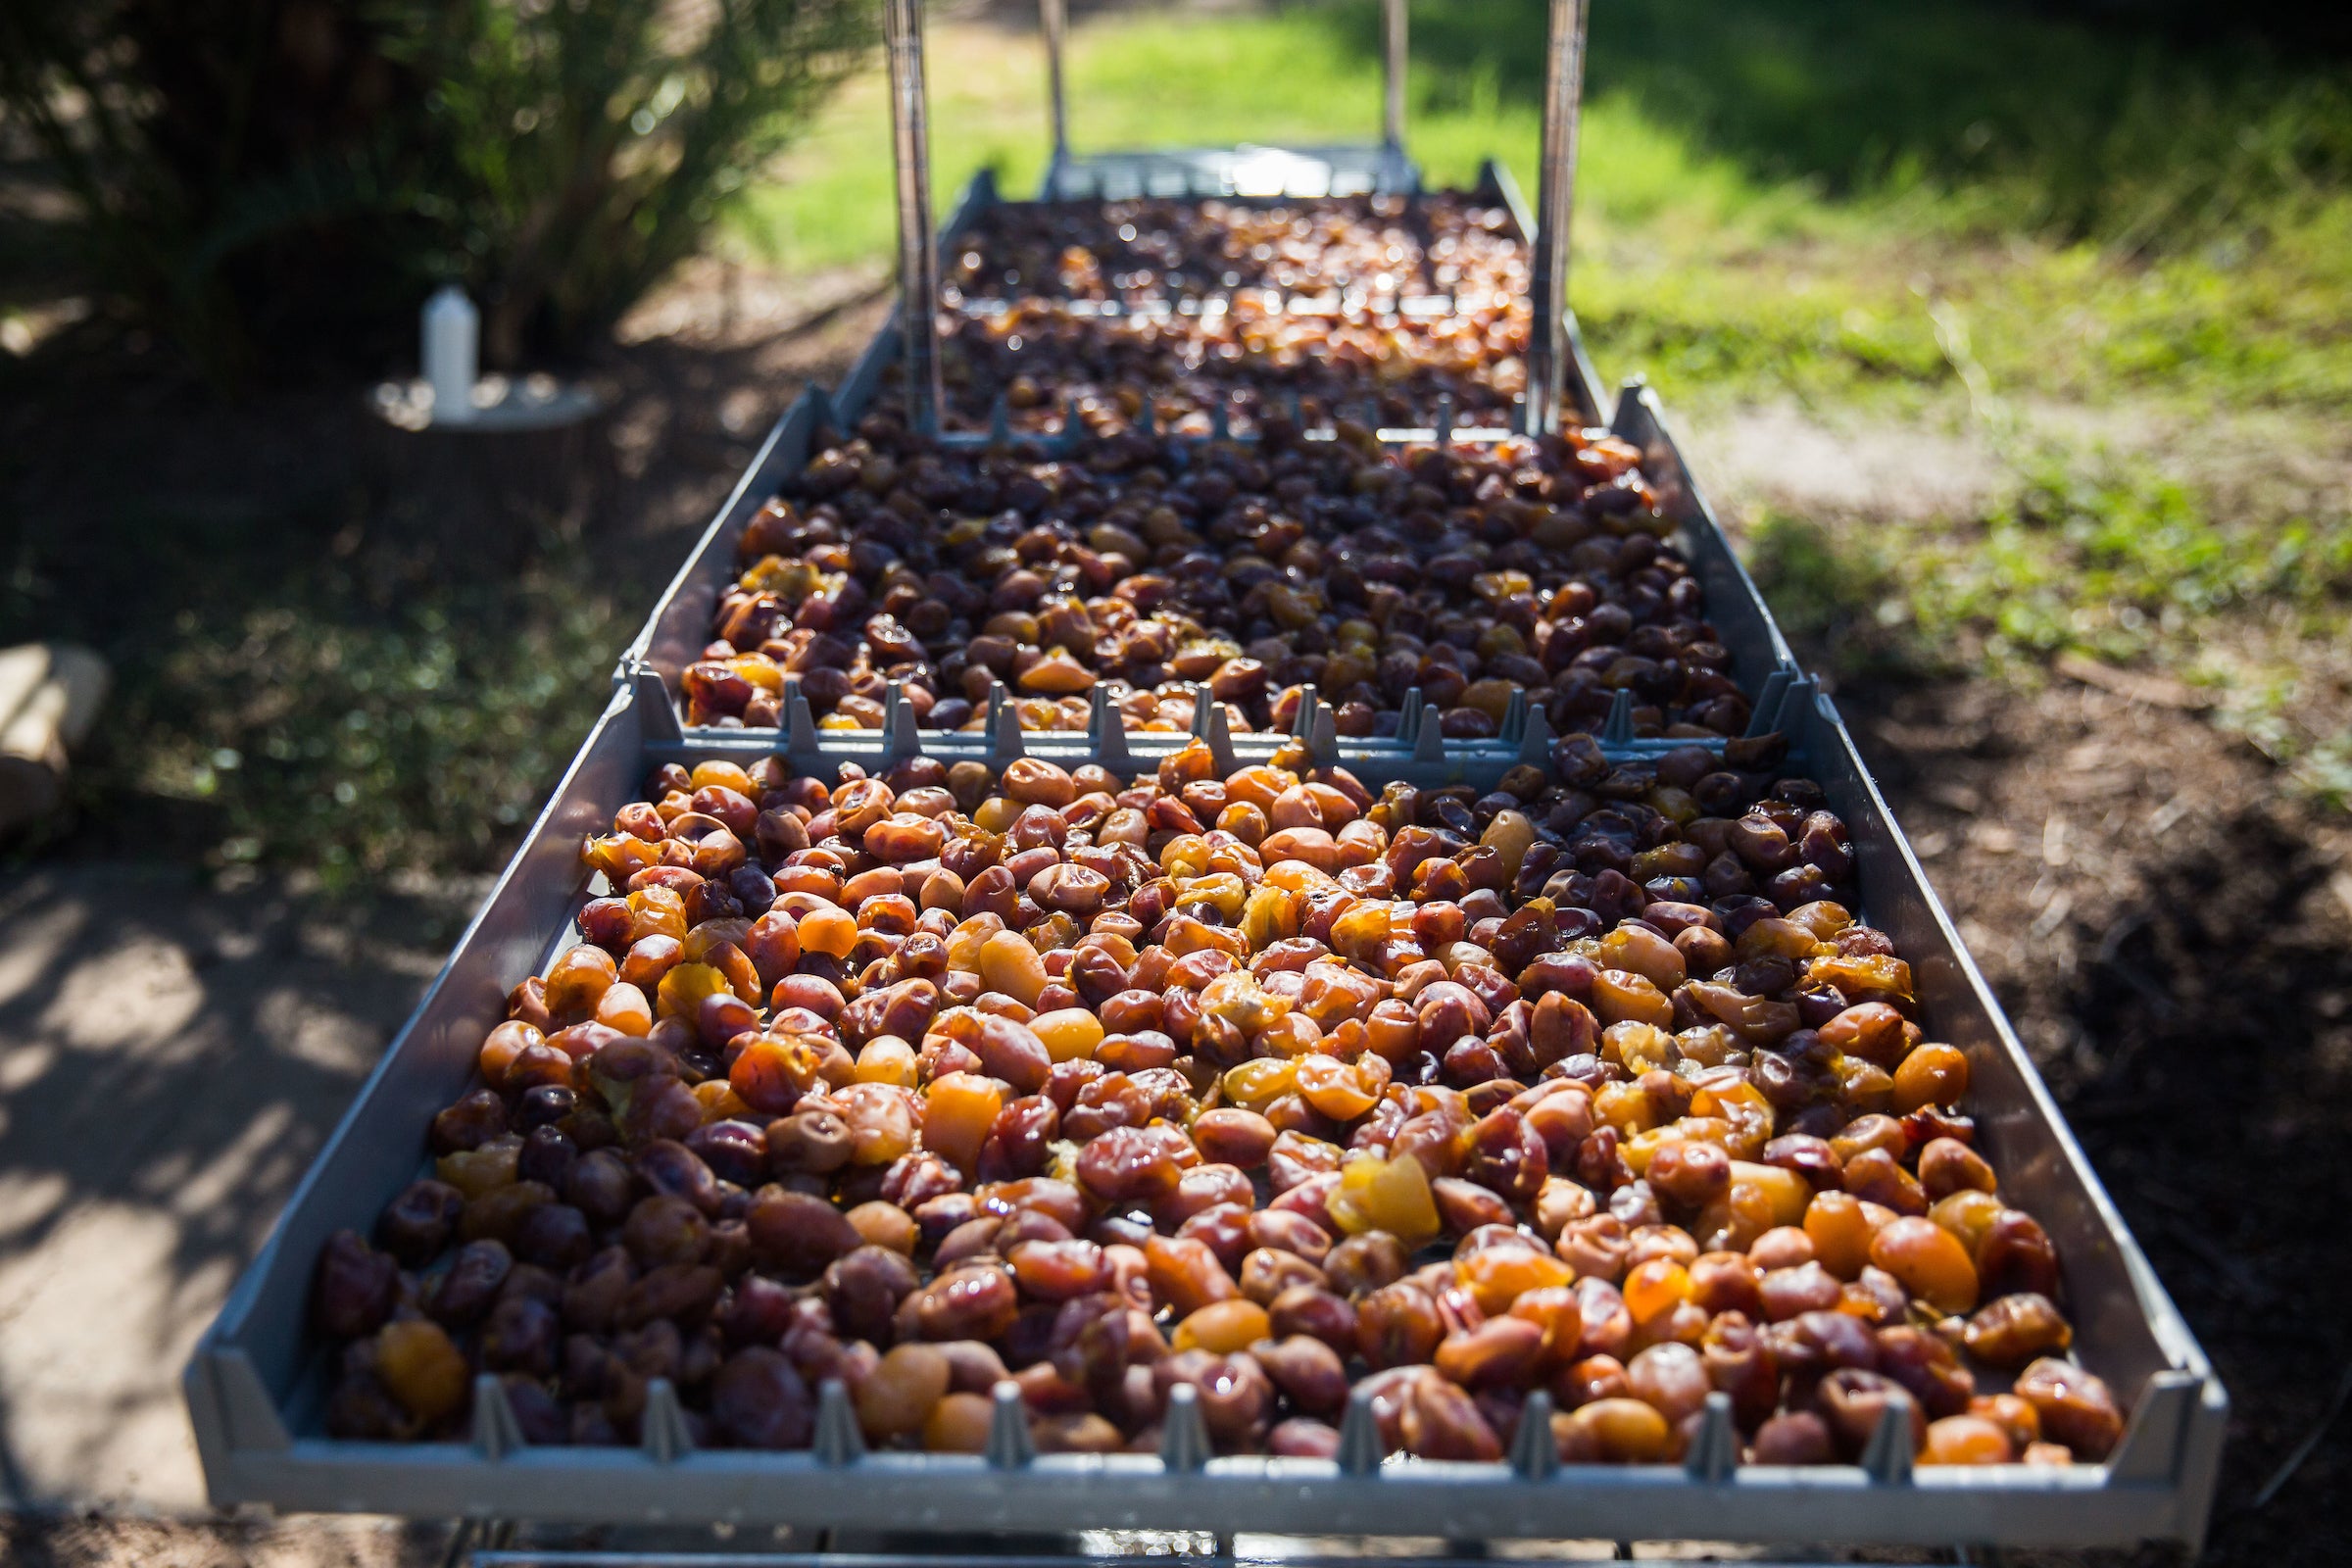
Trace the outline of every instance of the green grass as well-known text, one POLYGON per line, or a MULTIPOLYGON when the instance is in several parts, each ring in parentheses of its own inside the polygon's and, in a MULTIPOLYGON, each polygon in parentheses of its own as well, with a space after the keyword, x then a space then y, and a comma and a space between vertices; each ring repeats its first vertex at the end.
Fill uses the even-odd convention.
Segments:
MULTIPOLYGON (((1966 320, 1977 360, 2000 389, 2073 399, 2205 398, 2336 410, 2352 395, 2352 353, 2341 307, 2352 286, 2352 75, 2210 51, 2197 56, 1962 0, 1890 7, 1854 0, 1616 0, 1595 10, 1572 294, 1603 368, 1716 397, 1887 398, 1915 408, 1958 387, 1930 305, 1966 320)), ((1071 36, 1071 118, 1080 150, 1208 141, 1370 139, 1379 114, 1373 6, 1341 2, 1192 16, 1127 11, 1087 21, 1071 36)), ((1434 183, 1466 182, 1490 153, 1531 181, 1536 164, 1544 7, 1533 0, 1450 0, 1415 7, 1410 149, 1434 183)), ((733 226, 740 243, 786 268, 886 265, 892 236, 889 146, 880 82, 867 79, 838 99, 772 181, 746 195, 733 226)), ((936 188, 943 206, 975 169, 993 167, 1010 192, 1033 189, 1046 153, 1039 44, 1030 36, 967 23, 931 30, 936 188)))
MULTIPOLYGON (((1217 141, 1377 139, 1380 84, 1321 16, 1306 12, 1183 18, 1147 12, 1086 23, 1072 33, 1070 114, 1079 149, 1183 144, 1189 127, 1213 127, 1217 141), (1279 79, 1270 82, 1265 68, 1269 53, 1283 62, 1279 79)), ((768 184, 746 194, 737 230, 754 248, 785 269, 886 265, 894 244, 891 149, 884 84, 873 75, 841 94, 768 184)), ((940 218, 974 172, 993 167, 1008 195, 1034 192, 1049 155, 1042 45, 1034 38, 980 25, 932 25, 928 52, 934 188, 940 218)))
POLYGON ((2282 612, 2305 635, 2321 634, 2352 594, 2352 517, 2222 520, 2185 485, 2161 477, 2144 463, 2050 449, 2037 456, 2013 489, 1973 525, 1875 519, 1867 530, 1829 529, 1815 520, 1767 512, 1753 532, 1758 575, 1781 597, 1791 630, 1830 647, 1856 669, 2012 667, 2072 649, 2117 664, 2152 660, 2188 668, 2217 621, 2256 607, 2282 612))
POLYGON ((2346 606, 2352 603, 2352 517, 2286 510, 2228 515, 2194 486, 2166 478, 2146 460, 2051 446, 2022 460, 2017 481, 1978 521, 1817 520, 1768 511, 1751 529, 1753 570, 1790 635, 1846 676, 1901 677, 1985 674, 2014 683, 2034 684, 2053 656, 2074 651, 2115 665, 2157 665, 2209 690, 2220 721, 2285 767, 2295 788, 2339 808, 2352 802, 2352 723, 2347 716, 2346 606))
POLYGON ((308 866, 330 892, 349 892, 388 872, 421 864, 446 870, 493 868, 543 799, 607 697, 600 675, 634 629, 575 553, 556 549, 513 576, 388 596, 362 571, 329 570, 289 599, 216 612, 182 612, 160 661, 125 671, 123 701, 146 740, 127 776, 99 775, 99 796, 134 794, 205 810, 210 858, 223 864, 263 862, 308 866))

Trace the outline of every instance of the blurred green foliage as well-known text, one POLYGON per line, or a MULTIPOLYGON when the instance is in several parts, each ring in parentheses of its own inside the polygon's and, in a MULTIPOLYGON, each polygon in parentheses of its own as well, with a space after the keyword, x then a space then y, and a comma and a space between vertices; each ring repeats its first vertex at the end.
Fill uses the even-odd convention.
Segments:
MULTIPOLYGON (((2126 251, 2161 253, 2233 229, 2278 197, 2352 172, 2352 79, 2335 64, 2274 57, 2251 35, 2185 48, 2164 38, 2041 18, 1986 0, 1917 0, 1895 8, 1863 0, 1642 0, 1592 7, 1588 79, 1594 93, 1631 98, 1644 115, 1768 186, 1795 181, 1830 199, 1893 199, 1923 191, 1944 199, 1938 220, 1962 226, 2103 240, 2126 251)), ((1426 0, 1412 10, 1414 65, 1428 108, 1443 114, 1490 91, 1501 105, 1541 103, 1545 0, 1426 0)), ((1379 9, 1371 0, 1349 0, 1331 15, 1361 58, 1377 59, 1379 9)))
POLYGON ((323 359, 369 361, 410 334, 416 303, 435 280, 462 279, 486 305, 485 345, 494 362, 575 345, 608 324, 702 238, 725 198, 782 146, 873 41, 872 0, 719 0, 696 8, 637 0, 13 0, 0 8, 0 104, 34 139, 76 211, 68 238, 80 278, 111 305, 165 332, 214 375, 235 377, 323 359))
POLYGON ((875 25, 870 0, 722 0, 691 7, 661 0, 381 0, 375 14, 390 53, 429 83, 421 125, 425 157, 416 208, 446 239, 436 264, 470 281, 485 303, 484 347, 494 360, 515 363, 530 335, 571 343, 609 325, 680 260, 698 251, 722 203, 795 138, 807 117, 864 57, 875 25))
POLYGON ((403 120, 422 89, 389 60, 356 8, 300 0, 13 0, 0 8, 0 106, 41 152, 47 176, 72 200, 74 219, 46 234, 15 214, 13 250, 36 239, 71 270, 67 281, 168 332, 192 358, 220 374, 248 372, 268 348, 365 332, 369 316, 390 307, 406 259, 429 238, 405 213, 403 120))

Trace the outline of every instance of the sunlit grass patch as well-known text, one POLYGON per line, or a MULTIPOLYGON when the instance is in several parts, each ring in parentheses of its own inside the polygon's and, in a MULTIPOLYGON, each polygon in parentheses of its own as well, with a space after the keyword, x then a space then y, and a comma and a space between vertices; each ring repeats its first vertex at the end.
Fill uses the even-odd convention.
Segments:
MULTIPOLYGON (((2199 57, 1951 0, 1918 7, 1642 0, 1596 14, 1571 291, 1606 375, 1644 371, 1681 396, 1919 400, 1955 389, 1921 300, 1931 294, 1968 315, 1984 368, 2002 388, 2077 398, 2200 398, 2336 408, 2352 398, 2352 357, 2341 303, 2352 290, 2352 92, 2339 74, 2209 52, 2199 57)), ((1267 141, 1369 141, 1377 132, 1380 89, 1373 6, 1348 2, 1198 14, 1127 10, 1087 19, 1071 35, 1070 115, 1077 150, 1267 141)), ((1433 184, 1466 184, 1491 155, 1534 182, 1544 7, 1529 0, 1459 0, 1416 7, 1409 147, 1433 184)), ((888 124, 881 82, 869 76, 840 96, 793 155, 741 202, 736 241, 784 268, 887 267, 893 230, 888 124)), ((931 28, 931 104, 938 205, 984 166, 1014 195, 1033 191, 1048 153, 1041 47, 1032 34, 967 23, 931 28)))
POLYGON ((1923 521, 1803 518, 1769 510, 1750 526, 1752 567, 1790 635, 1839 675, 1903 678, 1984 675, 2031 686, 2063 655, 2082 655, 2108 664, 2170 669, 2204 691, 2218 720, 2282 765, 2297 791, 2341 807, 2352 797, 2352 654, 2343 636, 2352 603, 2352 517, 2335 514, 2235 515, 2217 506, 2204 484, 2161 470, 2145 458, 2047 446, 2027 457, 2008 489, 1981 517, 1923 521))

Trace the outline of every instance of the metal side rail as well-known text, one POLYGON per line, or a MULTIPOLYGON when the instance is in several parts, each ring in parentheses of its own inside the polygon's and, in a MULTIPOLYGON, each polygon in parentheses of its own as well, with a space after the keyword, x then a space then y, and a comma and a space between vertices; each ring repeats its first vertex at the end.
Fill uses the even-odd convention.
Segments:
MULTIPOLYGON (((517 1544, 512 1525, 462 1526, 446 1561, 450 1567, 496 1568, 1129 1568, 1143 1560, 1179 1560, 1214 1568, 1258 1564, 1282 1568, 1357 1568, 1374 1561, 1386 1568, 1490 1568, 1502 1561, 1537 1567, 1638 1559, 1666 1568, 1738 1561, 1759 1568, 1828 1568, 1871 1559, 1799 1550, 1755 1555, 1733 1544, 1678 1541, 1655 1543, 1576 1540, 1516 1544, 1496 1553, 1484 1542, 1429 1542, 1414 1538, 1347 1539, 1142 1532, 1088 1533, 1062 1544, 1020 1537, 979 1540, 964 1535, 923 1544, 918 1538, 884 1538, 874 1544, 832 1540, 835 1532, 814 1532, 815 1541, 803 1549, 789 1539, 767 1547, 737 1546, 714 1541, 709 1549, 612 1544, 590 1545, 517 1544)), ((1957 1545, 1947 1561, 1988 1563, 1996 1554, 1957 1545)))

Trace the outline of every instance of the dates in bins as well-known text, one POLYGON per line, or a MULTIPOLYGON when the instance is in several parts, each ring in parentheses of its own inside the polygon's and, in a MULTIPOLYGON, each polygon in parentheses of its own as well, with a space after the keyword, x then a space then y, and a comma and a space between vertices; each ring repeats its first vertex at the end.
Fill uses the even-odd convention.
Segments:
POLYGON ((993 682, 1005 684, 1024 728, 1083 729, 1099 684, 1134 729, 1185 730, 1200 681, 1238 729, 1287 728, 1305 683, 1332 702, 1343 736, 1394 735, 1405 692, 1421 691, 1452 738, 1493 737, 1523 688, 1559 732, 1596 727, 1626 691, 1639 735, 1740 735, 1749 716, 1634 449, 1596 429, 1470 448, 1383 450, 1380 427, 1431 428, 1448 404, 1455 425, 1504 423, 1524 377, 1527 260, 1500 211, 1444 195, 1410 203, 1385 197, 1271 205, 1152 202, 992 208, 953 268, 945 354, 953 424, 1007 411, 1015 440, 983 453, 911 437, 888 395, 854 430, 832 440, 737 539, 740 576, 716 606, 710 644, 681 679, 687 721, 699 725, 776 725, 790 678, 825 725, 876 728, 895 680, 926 728, 975 728, 993 682), (1083 426, 1077 447, 1053 458, 1017 438, 1065 428, 1068 409, 1083 426), (1213 404, 1254 444, 1214 443, 1213 404))
POLYGON ((852 439, 824 449, 737 536, 738 578, 718 598, 707 646, 681 678, 689 724, 775 726, 790 678, 824 727, 879 728, 894 681, 924 728, 978 729, 992 685, 1003 684, 1026 729, 1084 729, 1100 683, 1132 730, 1186 730, 1200 683, 1241 731, 1288 727, 1305 684, 1315 684, 1345 737, 1395 735, 1404 694, 1418 690, 1453 739, 1494 738, 1521 689, 1558 732, 1598 728, 1624 691, 1638 736, 1706 738, 1742 734, 1750 712, 1632 446, 1598 429, 1462 449, 1387 452, 1352 425, 1339 442, 1301 442, 1271 426, 1260 446, 1198 446, 1130 432, 1064 461, 1017 451, 940 450, 877 414, 852 439))
POLYGON ((474 1372, 499 1374, 533 1443, 632 1442, 654 1377, 677 1386, 697 1443, 805 1447, 822 1383, 841 1380, 871 1444, 957 1449, 985 1442, 994 1388, 1010 1382, 1044 1450, 1154 1449, 1170 1390, 1193 1387, 1218 1451, 1331 1455, 1349 1387, 1366 1390, 1386 1446, 1429 1457, 1493 1460, 1508 1450, 1529 1392, 1549 1392, 1554 1446, 1567 1463, 1668 1461, 1690 1443, 1709 1391, 1726 1392, 1751 1459, 1850 1462, 1900 1397, 1923 1463, 2057 1462, 2105 1456, 2124 1415, 2096 1373, 2073 1364, 2060 1263, 2041 1225, 2007 1203, 1967 1115, 1968 1056, 1921 1035, 1908 968, 1884 934, 1855 922, 1845 830, 1763 741, 1613 768, 1574 736, 1492 792, 1367 788, 1294 752, 1222 777, 1198 744, 1137 780, 1025 759, 1003 772, 917 758, 883 777, 795 778, 777 761, 666 766, 583 853, 605 888, 580 916, 587 939, 518 985, 481 1052, 481 1081, 432 1125, 433 1171, 319 1258, 315 1322, 340 1356, 327 1421, 339 1436, 395 1440, 462 1435, 474 1372))

